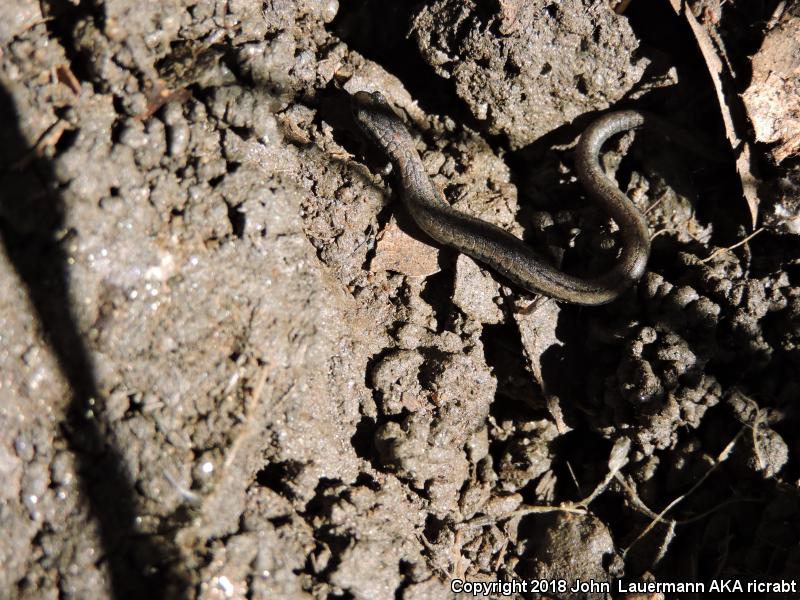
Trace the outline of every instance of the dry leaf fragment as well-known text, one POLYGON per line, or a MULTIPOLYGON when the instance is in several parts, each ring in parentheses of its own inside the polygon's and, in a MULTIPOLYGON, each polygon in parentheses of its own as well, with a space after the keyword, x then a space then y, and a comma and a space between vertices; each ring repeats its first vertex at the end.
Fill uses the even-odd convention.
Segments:
POLYGON ((396 272, 413 277, 424 277, 439 272, 438 255, 438 249, 411 236, 400 229, 393 218, 378 236, 375 255, 370 264, 370 270, 374 272, 383 270, 396 272))

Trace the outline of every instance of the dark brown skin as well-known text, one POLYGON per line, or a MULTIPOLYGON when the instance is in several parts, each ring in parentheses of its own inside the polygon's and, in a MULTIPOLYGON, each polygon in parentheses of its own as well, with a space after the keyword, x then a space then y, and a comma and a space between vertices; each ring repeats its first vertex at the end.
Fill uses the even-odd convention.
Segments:
POLYGON ((589 194, 619 224, 622 241, 622 250, 616 265, 604 275, 586 279, 572 276, 551 266, 521 240, 496 226, 453 209, 427 175, 412 138, 399 116, 394 112, 380 92, 357 92, 353 98, 353 113, 361 128, 389 157, 400 179, 403 200, 409 212, 422 230, 439 243, 452 247, 483 263, 526 290, 546 295, 561 301, 583 305, 601 305, 614 300, 644 274, 649 253, 649 232, 643 216, 612 180, 604 174, 599 162, 599 152, 604 142, 614 135, 644 125, 646 117, 637 111, 621 111, 607 114, 592 123, 581 137, 576 152, 576 167, 580 179, 589 194))

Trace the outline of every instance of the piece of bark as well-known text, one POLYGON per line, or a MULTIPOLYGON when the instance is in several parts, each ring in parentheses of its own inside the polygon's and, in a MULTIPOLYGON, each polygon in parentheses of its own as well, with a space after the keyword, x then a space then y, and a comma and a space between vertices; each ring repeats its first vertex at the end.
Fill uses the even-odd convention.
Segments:
POLYGON ((735 78, 703 25, 698 22, 690 10, 683 10, 681 0, 668 0, 677 15, 683 15, 691 29, 712 80, 715 90, 727 138, 736 156, 736 167, 751 217, 751 228, 757 223, 760 200, 758 194, 759 180, 751 163, 752 154, 750 144, 741 133, 744 125, 735 119, 735 115, 742 112, 741 100, 734 92, 732 83, 735 78))
POLYGON ((750 85, 743 95, 743 100, 758 141, 775 144, 771 151, 775 161, 779 163, 789 157, 797 155, 800 150, 800 55, 797 51, 800 40, 800 7, 783 13, 776 26, 767 33, 760 49, 752 58, 752 79, 750 85))

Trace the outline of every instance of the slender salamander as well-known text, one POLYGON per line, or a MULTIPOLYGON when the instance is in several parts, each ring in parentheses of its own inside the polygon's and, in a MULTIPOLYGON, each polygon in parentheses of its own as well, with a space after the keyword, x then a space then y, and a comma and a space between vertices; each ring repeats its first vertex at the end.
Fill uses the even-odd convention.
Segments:
POLYGON ((408 130, 380 92, 362 92, 353 95, 353 114, 361 129, 388 155, 399 177, 404 203, 418 226, 437 242, 454 248, 485 264, 526 290, 547 295, 557 300, 582 305, 599 305, 611 302, 643 275, 649 254, 650 235, 642 214, 603 171, 599 162, 599 152, 604 142, 614 135, 644 125, 646 117, 641 112, 629 110, 609 113, 594 121, 581 136, 576 151, 576 167, 579 178, 591 197, 603 208, 620 227, 622 251, 614 267, 600 276, 584 279, 566 273, 552 266, 520 239, 492 224, 453 209, 428 176, 408 130))

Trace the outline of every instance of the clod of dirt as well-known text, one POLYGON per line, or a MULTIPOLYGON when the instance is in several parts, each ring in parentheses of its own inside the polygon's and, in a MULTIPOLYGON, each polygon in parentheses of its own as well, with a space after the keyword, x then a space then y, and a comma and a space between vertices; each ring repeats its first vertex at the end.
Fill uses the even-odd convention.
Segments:
POLYGON ((765 196, 769 198, 770 202, 762 211, 764 226, 779 232, 796 235, 800 234, 800 166, 795 165, 789 168, 785 177, 770 181, 766 187, 765 196))
POLYGON ((370 373, 371 387, 377 392, 378 406, 384 415, 399 415, 404 408, 411 412, 415 412, 423 408, 425 404, 425 394, 419 382, 419 370, 424 361, 424 356, 416 350, 400 350, 385 355, 373 366, 370 373))
POLYGON ((466 441, 483 429, 495 383, 482 360, 475 351, 465 354, 442 354, 431 351, 423 364, 416 352, 405 351, 383 358, 373 371, 373 379, 382 390, 383 405, 392 411, 402 407, 414 410, 399 422, 389 421, 380 426, 375 435, 375 444, 383 463, 416 488, 424 491, 430 500, 431 510, 443 515, 457 510, 458 492, 467 480, 470 466, 466 441), (412 393, 409 398, 402 397, 392 402, 392 388, 398 377, 420 379, 425 390, 424 403, 412 393), (468 378, 475 383, 468 392, 453 393, 458 381, 463 381, 468 378), (408 370, 409 375, 401 375, 403 362, 420 366, 408 370))
POLYGON ((416 536, 424 524, 424 515, 419 502, 407 501, 405 487, 393 478, 382 478, 382 482, 377 482, 373 485, 333 485, 318 495, 314 502, 321 505, 312 521, 317 529, 317 537, 328 544, 333 552, 320 555, 315 561, 315 570, 327 574, 335 590, 346 590, 357 600, 391 597, 401 586, 403 579, 401 569, 414 574, 412 579, 420 581, 430 578, 430 572, 419 555, 416 536), (385 573, 382 577, 365 577, 364 573, 385 573))
POLYGON ((15 36, 42 19, 40 6, 36 3, 29 2, 24 0, 10 0, 0 5, 0 46, 4 46, 15 36))
POLYGON ((422 8, 413 20, 412 33, 422 55, 441 77, 454 79, 457 94, 466 102, 475 118, 486 123, 489 133, 506 135, 512 148, 520 148, 582 114, 606 108, 629 92, 643 74, 647 61, 635 57, 638 43, 626 19, 609 10, 605 3, 592 0, 572 0, 556 3, 546 0, 501 2, 494 12, 474 0, 439 0, 422 8))
POLYGON ((486 324, 500 323, 503 319, 502 311, 495 301, 499 294, 499 285, 487 272, 481 269, 475 261, 464 255, 459 255, 456 264, 456 276, 452 299, 454 304, 476 321, 486 324))
POLYGON ((557 428, 551 421, 543 420, 520 424, 517 434, 506 445, 497 466, 500 489, 511 491, 522 489, 533 480, 542 476, 550 470, 553 457, 550 445, 559 435, 557 428))
MULTIPOLYGON (((525 577, 547 580, 566 580, 571 588, 574 581, 589 582, 607 582, 621 575, 622 562, 616 554, 614 542, 608 529, 597 518, 564 513, 530 518, 530 525, 526 524, 519 527, 533 527, 532 533, 524 542, 525 548, 517 568, 518 573, 525 577)), ((564 600, 602 600, 608 596, 601 592, 573 592, 567 591, 556 596, 564 600)))

